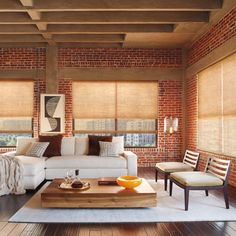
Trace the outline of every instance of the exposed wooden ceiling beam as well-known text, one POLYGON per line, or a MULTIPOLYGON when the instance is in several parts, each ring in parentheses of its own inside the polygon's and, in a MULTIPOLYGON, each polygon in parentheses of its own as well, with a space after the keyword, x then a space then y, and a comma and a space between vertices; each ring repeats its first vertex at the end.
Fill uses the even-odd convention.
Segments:
POLYGON ((40 35, 0 35, 0 42, 45 42, 45 39, 40 35))
POLYGON ((0 42, 0 47, 3 48, 16 48, 20 47, 20 48, 24 47, 25 48, 40 47, 46 47, 47 43, 48 42, 0 42))
MULTIPOLYGON (((165 10, 184 10, 182 11, 188 10, 201 11, 216 10, 222 8, 222 0, 173 0, 160 0, 156 1, 152 0, 106 0, 101 1, 95 0, 37 0, 33 2, 33 0, 20 0, 24 6, 33 6, 34 4, 34 9, 41 11, 104 11, 108 11, 123 10, 136 11, 142 10, 149 11, 158 10, 156 11, 165 10)), ((0 3, 0 11, 5 11, 12 8, 17 9, 17 7, 12 0, 7 0, 0 3), (12 3, 4 3, 9 1, 12 3)), ((22 9, 18 6, 19 10, 22 9)))
POLYGON ((72 25, 62 25, 56 24, 54 25, 48 25, 48 32, 55 33, 55 34, 68 33, 72 34, 83 33, 98 33, 98 34, 102 33, 106 34, 107 33, 128 33, 137 32, 135 33, 144 32, 173 32, 174 28, 174 24, 134 24, 130 25, 126 24, 121 24, 109 25, 103 24, 95 25, 97 24, 84 25, 80 25, 76 24, 72 25))
POLYGON ((135 24, 129 25, 122 24, 120 25, 116 24, 116 25, 62 25, 55 24, 57 25, 49 25, 38 23, 37 22, 38 29, 40 26, 40 33, 35 25, 21 25, 21 26, 13 24, 13 25, 0 25, 0 34, 39 34, 43 32, 47 32, 53 34, 109 34, 142 33, 169 32, 173 32, 174 28, 174 24, 155 24, 145 25, 141 24, 133 25, 135 24))
POLYGON ((36 25, 39 30, 42 31, 46 31, 47 29, 47 24, 45 23, 39 23, 39 21, 36 25))
POLYGON ((12 25, 0 25, 0 34, 40 34, 39 30, 38 29, 35 25, 21 25, 19 28, 19 25, 14 25, 14 24, 12 25))
POLYGON ((0 24, 30 24, 34 23, 57 24, 94 24, 143 24, 171 23, 186 22, 209 22, 209 12, 181 12, 183 11, 176 12, 172 11, 164 12, 128 12, 124 11, 114 12, 81 12, 80 13, 74 12, 62 12, 58 13, 52 12, 48 13, 42 13, 40 20, 36 21, 30 20, 25 13, 0 13, 0 24))
POLYGON ((29 10, 31 9, 27 10, 27 12, 33 21, 34 20, 40 20, 41 18, 41 12, 34 10, 29 10))
POLYGON ((71 43, 58 43, 56 44, 60 47, 68 47, 72 48, 70 47, 81 48, 122 48, 123 46, 123 44, 121 43, 94 43, 96 42, 90 43, 79 43, 77 42, 73 43, 69 42, 71 43))
MULTIPOLYGON (((37 21, 41 20, 42 13, 39 11, 31 8, 35 7, 34 6, 34 2, 37 2, 33 0, 20 0, 23 6, 27 7, 27 12, 28 14, 32 20, 37 21)), ((55 43, 50 39, 52 38, 51 34, 43 33, 42 36, 50 45, 55 43)), ((43 23, 37 23, 37 22, 35 23, 38 29, 38 30, 43 31, 41 30, 45 31, 47 28, 47 24, 43 23)))
POLYGON ((124 35, 102 35, 94 34, 96 35, 90 34, 92 35, 86 34, 84 35, 53 35, 52 39, 56 42, 90 42, 109 43, 123 43, 124 39, 124 35))
MULTIPOLYGON (((158 10, 156 11, 167 10, 184 10, 182 11, 188 10, 201 11, 216 10, 222 8, 222 0, 173 0, 160 0, 156 1, 150 0, 104 0, 102 1, 94 0, 35 0, 37 1, 30 0, 20 0, 24 7, 25 6, 32 7, 34 4, 34 9, 41 11, 101 11, 105 11, 126 10, 133 11, 140 10, 151 11, 158 10)), ((4 1, 0 1, 0 12, 14 11, 18 12, 25 11, 21 4, 17 2, 19 0, 6 0, 4 1)))
POLYGON ((20 2, 21 2, 23 6, 29 7, 33 7, 34 3, 34 0, 20 0, 20 2))

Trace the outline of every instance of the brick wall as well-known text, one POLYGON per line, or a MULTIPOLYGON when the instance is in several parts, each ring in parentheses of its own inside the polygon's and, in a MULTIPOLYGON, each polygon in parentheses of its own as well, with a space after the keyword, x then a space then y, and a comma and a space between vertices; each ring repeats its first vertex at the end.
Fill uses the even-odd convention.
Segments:
MULTIPOLYGON (((117 67, 115 68, 142 67, 177 68, 182 67, 182 49, 100 49, 91 49, 69 48, 60 48, 58 54, 59 58, 58 63, 59 68, 86 68, 117 67)), ((159 102, 158 127, 159 127, 157 148, 128 148, 139 156, 138 165, 143 167, 154 166, 156 162, 167 160, 180 160, 182 140, 181 142, 182 112, 181 104, 182 88, 181 81, 161 81, 159 84, 159 91, 158 104, 159 102), (179 118, 179 130, 176 134, 165 136, 163 132, 164 121, 164 117, 171 115, 179 118)), ((71 98, 72 81, 61 78, 59 84, 59 92, 66 94, 66 128, 67 136, 72 135, 72 96, 71 98)))
MULTIPOLYGON (((207 32, 194 43, 188 52, 188 66, 193 64, 211 52, 218 47, 231 38, 236 35, 236 8, 232 10, 207 32)), ((199 169, 204 170, 208 156, 215 156, 219 158, 227 159, 231 160, 231 170, 229 178, 229 183, 234 186, 236 186, 236 157, 232 157, 220 155, 198 150, 197 145, 197 111, 198 107, 197 88, 197 75, 195 75, 190 78, 186 78, 187 88, 187 135, 187 148, 199 151, 201 155, 200 158, 199 169)))
POLYGON ((46 52, 45 48, 0 48, 0 69, 7 70, 5 69, 10 70, 10 69, 14 70, 27 69, 45 69, 46 65, 46 52))
MULTIPOLYGON (((58 68, 78 68, 117 67, 127 68, 134 67, 141 67, 178 68, 182 67, 182 49, 92 49, 69 48, 60 48, 58 54, 58 68)), ((166 160, 176 160, 180 158, 181 149, 181 145, 182 110, 181 106, 182 86, 180 81, 161 81, 159 84, 159 97, 157 98, 159 103, 158 136, 158 144, 157 148, 136 148, 128 149, 135 152, 139 157, 139 166, 153 166, 156 162, 166 160), (175 134, 165 136, 163 132, 163 125, 164 117, 168 115, 179 117, 179 131, 175 134)), ((32 69, 38 68, 45 69, 45 49, 41 48, 36 49, 28 48, 2 48, 0 52, 1 69, 11 70, 32 69)), ((60 78, 58 87, 59 93, 65 94, 65 98, 66 104, 65 109, 66 119, 65 130, 66 136, 71 136, 73 127, 72 106, 72 81, 64 78, 60 78)), ((39 129, 39 93, 45 93, 45 78, 40 78, 35 83, 34 92, 35 90, 34 103, 34 136, 38 137, 39 129)))
POLYGON ((139 158, 138 162, 140 166, 148 167, 149 166, 154 166, 157 162, 169 160, 170 161, 178 161, 181 159, 182 131, 181 133, 182 125, 182 110, 181 103, 182 89, 180 81, 160 81, 159 84, 159 96, 158 101, 159 105, 158 116, 158 144, 157 148, 133 148, 127 149, 132 151, 137 154, 139 158), (164 120, 165 116, 171 116, 179 118, 179 127, 178 132, 171 135, 164 133, 164 120))
POLYGON ((235 7, 227 14, 216 24, 202 36, 196 41, 193 44, 190 49, 188 53, 188 65, 192 65, 200 59, 208 54, 218 47, 231 38, 236 35, 236 7, 235 7))
POLYGON ((110 49, 106 48, 100 49, 92 49, 70 48, 60 48, 58 53, 59 57, 58 64, 59 68, 63 68, 80 67, 87 68, 116 67, 158 67, 167 68, 169 67, 174 68, 182 66, 181 49, 110 49))

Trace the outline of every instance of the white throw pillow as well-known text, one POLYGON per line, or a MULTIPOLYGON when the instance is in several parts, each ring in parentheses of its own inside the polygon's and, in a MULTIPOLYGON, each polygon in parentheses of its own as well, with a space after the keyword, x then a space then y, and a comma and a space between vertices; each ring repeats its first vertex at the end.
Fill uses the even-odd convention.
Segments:
POLYGON ((25 155, 27 151, 30 147, 32 144, 33 143, 37 141, 37 138, 27 137, 20 137, 22 136, 18 137, 17 138, 16 151, 16 155, 25 155))
POLYGON ((113 136, 112 141, 112 143, 118 143, 119 148, 118 152, 119 154, 123 154, 124 152, 124 136, 113 136))
POLYGON ((99 141, 100 149, 100 156, 105 157, 118 157, 119 155, 119 143, 113 142, 105 142, 99 141))
POLYGON ((88 154, 89 146, 89 140, 87 136, 83 136, 85 137, 80 137, 76 138, 75 143, 75 155, 86 155, 88 154))
POLYGON ((61 151, 61 155, 64 156, 69 156, 74 155, 75 151, 75 137, 64 137, 62 138, 61 151))
POLYGON ((49 144, 49 142, 34 142, 26 153, 26 156, 37 157, 42 157, 45 151, 49 144))

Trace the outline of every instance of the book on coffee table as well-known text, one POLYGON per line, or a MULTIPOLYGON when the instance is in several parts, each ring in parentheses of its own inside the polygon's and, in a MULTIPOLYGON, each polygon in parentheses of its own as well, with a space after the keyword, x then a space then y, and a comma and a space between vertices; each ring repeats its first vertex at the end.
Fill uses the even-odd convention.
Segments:
POLYGON ((116 181, 117 177, 101 177, 103 178, 98 178, 98 184, 101 185, 118 185, 116 181))

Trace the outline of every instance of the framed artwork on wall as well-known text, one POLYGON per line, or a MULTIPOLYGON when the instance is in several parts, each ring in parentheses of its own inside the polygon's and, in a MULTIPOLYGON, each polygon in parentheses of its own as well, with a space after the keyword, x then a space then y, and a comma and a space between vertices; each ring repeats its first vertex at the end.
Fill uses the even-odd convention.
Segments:
POLYGON ((65 131, 65 95, 63 94, 41 94, 40 101, 40 133, 48 133, 46 134, 53 133, 51 134, 60 133, 64 133, 65 131))

